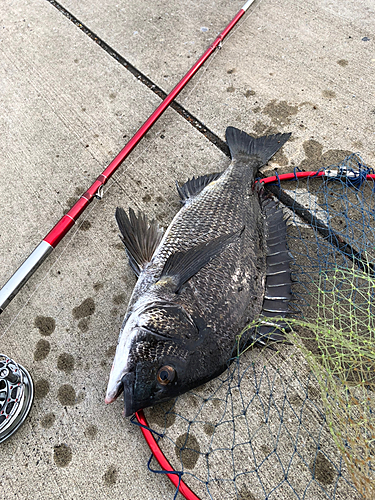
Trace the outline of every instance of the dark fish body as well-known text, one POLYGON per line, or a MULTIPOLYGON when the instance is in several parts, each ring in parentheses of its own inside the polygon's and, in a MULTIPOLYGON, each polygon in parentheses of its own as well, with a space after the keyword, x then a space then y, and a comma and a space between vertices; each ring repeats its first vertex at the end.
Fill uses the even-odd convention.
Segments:
POLYGON ((190 180, 178 190, 184 204, 162 236, 155 222, 148 223, 144 216, 137 217, 131 210, 129 217, 119 208, 116 215, 132 268, 139 277, 131 298, 121 331, 105 402, 112 402, 124 388, 125 414, 129 415, 140 409, 174 397, 215 377, 226 369, 236 343, 236 337, 249 322, 260 317, 264 318, 263 325, 252 333, 254 339, 282 340, 282 335, 272 323, 272 317, 288 314, 288 302, 291 296, 289 262, 290 258, 286 246, 286 227, 281 209, 259 189, 254 189, 254 181, 259 169, 286 141, 291 134, 280 134, 256 139, 230 126, 227 130, 227 140, 233 161, 224 172, 190 180))

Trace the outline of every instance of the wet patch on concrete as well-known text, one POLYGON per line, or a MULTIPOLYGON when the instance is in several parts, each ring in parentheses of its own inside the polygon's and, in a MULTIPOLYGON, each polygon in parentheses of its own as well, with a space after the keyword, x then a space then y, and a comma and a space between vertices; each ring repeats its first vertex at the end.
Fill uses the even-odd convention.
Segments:
POLYGON ((336 97, 336 93, 334 91, 328 90, 323 90, 322 93, 323 97, 330 99, 334 98, 336 97))
POLYGON ((70 447, 64 443, 61 444, 54 447, 54 452, 53 456, 55 464, 59 467, 65 467, 71 462, 72 458, 72 451, 70 447))
POLYGON ((148 411, 147 417, 149 424, 156 425, 160 428, 170 428, 175 422, 177 416, 173 413, 169 412, 174 405, 174 401, 168 401, 154 406, 153 408, 148 411))
POLYGON ((91 227, 91 222, 90 222, 87 220, 83 221, 79 226, 79 229, 82 231, 88 231, 91 227))
POLYGON ((289 396, 288 397, 288 398, 290 402, 293 406, 301 406, 303 402, 303 401, 299 395, 297 394, 293 394, 289 396))
POLYGON ((253 130, 254 132, 251 134, 255 137, 260 137, 264 135, 273 134, 277 133, 280 131, 274 126, 270 126, 258 120, 254 125, 253 130))
POLYGON ((110 357, 114 357, 116 352, 116 348, 117 346, 115 345, 110 346, 105 352, 106 356, 110 357))
POLYGON ((344 59, 341 59, 337 61, 337 64, 343 67, 346 67, 348 65, 348 61, 344 59))
POLYGON ((231 93, 235 92, 235 88, 232 86, 229 87, 225 90, 229 93, 231 93))
POLYGON ((353 153, 352 151, 344 150, 328 150, 323 155, 323 146, 318 142, 314 140, 308 140, 303 143, 303 147, 306 157, 299 166, 300 169, 304 171, 315 171, 326 167, 330 165, 337 165, 343 161, 346 157, 353 153))
POLYGON ((55 416, 53 413, 47 413, 42 419, 40 423, 43 428, 46 429, 50 428, 54 425, 56 417, 55 416))
POLYGON ((176 441, 175 452, 177 457, 182 463, 185 468, 192 470, 195 466, 198 460, 200 453, 200 447, 198 442, 194 435, 185 433, 178 437, 176 441))
POLYGON ((244 94, 244 95, 247 99, 248 97, 256 95, 256 92, 253 90, 247 90, 244 94))
POLYGON ((282 150, 279 150, 272 158, 272 162, 276 163, 280 166, 286 166, 289 164, 289 160, 282 150))
POLYGON ((78 328, 83 332, 89 331, 88 330, 89 328, 88 323, 88 319, 85 318, 85 319, 80 320, 78 324, 78 328))
POLYGON ((209 423, 205 423, 203 429, 206 434, 206 435, 211 436, 214 434, 215 430, 215 426, 213 424, 209 423))
POLYGON ((114 304, 119 305, 124 303, 126 299, 126 295, 123 293, 113 296, 113 300, 112 298, 114 304))
POLYGON ((114 245, 113 244, 114 248, 115 248, 119 250, 124 251, 125 248, 123 243, 118 243, 114 245))
POLYGON ((37 342, 36 347, 34 353, 34 360, 36 361, 40 361, 45 359, 48 355, 50 353, 51 347, 50 343, 46 340, 42 339, 37 342))
POLYGON ((270 447, 264 444, 260 446, 260 448, 264 454, 265 456, 266 457, 270 455, 272 450, 271 449, 270 447))
POLYGON ((217 408, 221 406, 222 403, 220 399, 214 398, 216 399, 212 399, 212 401, 211 399, 213 406, 217 408))
POLYGON ((308 395, 309 399, 313 399, 313 400, 317 399, 321 397, 321 395, 320 391, 316 388, 312 386, 309 386, 308 389, 308 395))
POLYGON ((49 382, 44 379, 40 379, 35 382, 34 388, 35 386, 35 399, 42 399, 48 394, 50 387, 49 382))
POLYGON ((72 313, 74 318, 77 319, 81 319, 92 315, 95 311, 95 304, 94 300, 90 297, 86 299, 80 304, 80 305, 74 308, 73 307, 72 313))
POLYGON ((73 387, 69 384, 65 384, 61 386, 60 386, 58 390, 58 399, 60 403, 64 406, 72 406, 75 404, 76 400, 76 393, 73 387))
POLYGON ((98 429, 96 425, 92 424, 91 424, 87 426, 84 432, 85 437, 90 439, 94 439, 96 436, 98 432, 98 429))
POLYGON ((66 373, 71 373, 74 369, 75 362, 74 358, 71 354, 67 353, 63 353, 59 355, 57 362, 57 368, 62 371, 66 373))
POLYGON ((317 456, 315 461, 313 460, 310 465, 310 469, 315 472, 315 479, 324 485, 328 485, 333 483, 335 479, 335 471, 333 466, 330 462, 325 456, 322 452, 318 452, 317 456))
POLYGON ((353 148, 358 152, 363 148, 363 143, 360 141, 353 141, 352 144, 353 148))
POLYGON ((93 287, 94 291, 97 292, 103 288, 103 283, 99 282, 95 283, 94 282, 93 287))
POLYGON ((103 476, 103 480, 106 485, 112 485, 116 483, 118 478, 118 470, 114 465, 110 465, 107 470, 103 476))
POLYGON ((246 485, 242 485, 238 493, 239 494, 238 499, 239 500, 257 500, 257 498, 247 489, 246 485))
POLYGON ((49 336, 54 332, 56 325, 55 319, 51 317, 37 316, 34 321, 34 326, 39 329, 39 333, 44 336, 49 336))
POLYGON ((277 102, 276 100, 272 100, 264 108, 263 112, 270 117, 273 124, 278 125, 283 125, 291 123, 291 117, 297 114, 299 109, 298 105, 292 106, 294 105, 290 105, 285 101, 281 101, 277 102))

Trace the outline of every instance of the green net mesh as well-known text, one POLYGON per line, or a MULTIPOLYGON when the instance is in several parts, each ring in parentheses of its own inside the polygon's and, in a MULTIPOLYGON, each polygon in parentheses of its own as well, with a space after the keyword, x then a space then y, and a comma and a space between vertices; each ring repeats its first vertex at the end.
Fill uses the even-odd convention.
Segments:
MULTIPOLYGON (((190 488, 202 499, 344 499, 375 498, 375 416, 375 357, 373 316, 375 237, 375 197, 372 180, 366 181, 366 174, 370 172, 357 155, 351 155, 341 165, 328 169, 334 177, 315 178, 284 184, 281 199, 288 204, 288 245, 293 256, 292 271, 294 300, 291 305, 295 314, 288 319, 287 343, 274 345, 274 350, 251 346, 239 352, 224 374, 211 382, 168 403, 146 410, 146 418, 168 460, 190 488)), ((158 465, 150 458, 149 469, 158 472, 158 465)))

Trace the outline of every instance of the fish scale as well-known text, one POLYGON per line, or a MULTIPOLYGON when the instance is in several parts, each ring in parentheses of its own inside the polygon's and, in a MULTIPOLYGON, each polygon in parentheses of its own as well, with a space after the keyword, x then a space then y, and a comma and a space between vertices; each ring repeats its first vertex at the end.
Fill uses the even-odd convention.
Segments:
MULTIPOLYGON (((162 237, 156 222, 146 223, 145 217, 130 210, 128 215, 121 209, 117 209, 116 216, 131 266, 139 277, 133 292, 122 327, 107 391, 106 402, 111 402, 124 390, 125 414, 129 415, 140 409, 171 398, 212 379, 225 369, 236 345, 236 337, 250 321, 270 315, 288 313, 288 302, 291 296, 290 287, 289 255, 286 246, 286 228, 281 209, 260 190, 253 187, 258 170, 287 140, 291 134, 277 134, 256 139, 237 129, 229 126, 226 135, 232 158, 232 162, 225 171, 191 179, 178 189, 183 205, 162 237), (270 275, 270 286, 266 281, 270 275)), ((283 338, 275 322, 265 319, 259 328, 249 332, 249 338, 265 343, 266 339, 279 340, 283 338)))

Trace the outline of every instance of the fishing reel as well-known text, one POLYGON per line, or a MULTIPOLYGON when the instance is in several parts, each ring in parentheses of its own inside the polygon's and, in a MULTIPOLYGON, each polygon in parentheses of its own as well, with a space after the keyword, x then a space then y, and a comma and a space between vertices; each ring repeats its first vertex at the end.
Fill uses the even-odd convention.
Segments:
POLYGON ((0 444, 15 433, 25 420, 31 408, 34 395, 34 389, 32 380, 30 375, 26 369, 5 355, 0 353, 0 444))

